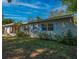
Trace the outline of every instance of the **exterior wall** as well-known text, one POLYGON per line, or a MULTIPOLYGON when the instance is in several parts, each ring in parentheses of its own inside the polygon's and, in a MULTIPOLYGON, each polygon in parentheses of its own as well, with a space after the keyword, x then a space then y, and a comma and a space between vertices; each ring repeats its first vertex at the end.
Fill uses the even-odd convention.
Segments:
POLYGON ((4 32, 3 35, 7 35, 7 34, 12 36, 16 36, 14 35, 17 33, 13 32, 13 27, 11 26, 4 26, 3 31, 4 32))
MULTIPOLYGON (((32 38, 33 37, 39 37, 40 32, 41 33, 48 33, 50 38, 50 34, 51 34, 53 39, 54 37, 55 39, 55 35, 59 35, 62 36, 69 30, 71 30, 72 33, 75 37, 77 34, 77 29, 75 25, 68 20, 64 21, 61 21, 49 22, 53 24, 53 30, 51 31, 42 31, 41 28, 42 30, 41 26, 38 26, 38 24, 34 26, 36 26, 35 30, 34 28, 33 30, 33 25, 30 25, 30 32, 29 32, 32 38)), ((41 25, 40 23, 39 25, 41 25)), ((42 35, 44 34, 40 34, 42 35)))
POLYGON ((33 24, 35 25, 29 25, 29 35, 33 38, 34 37, 38 37, 38 35, 36 34, 38 34, 40 30, 40 26, 39 28, 38 24, 33 24))
MULTIPOLYGON (((21 31, 23 31, 30 35, 32 38, 37 37, 37 38, 41 35, 42 37, 44 32, 45 33, 49 35, 49 38, 52 34, 52 38, 55 38, 55 35, 60 35, 60 36, 64 35, 64 32, 65 34, 68 30, 69 29, 70 29, 75 37, 77 34, 77 29, 76 24, 75 26, 72 22, 71 24, 71 19, 69 18, 67 19, 56 20, 54 21, 45 22, 38 24, 39 23, 35 24, 25 25, 23 27, 23 25, 18 29, 21 31), (50 23, 53 24, 53 30, 49 31, 48 29, 43 31, 42 28, 41 24, 45 24, 47 28, 49 23, 50 25, 50 23)), ((5 32, 11 35, 15 35, 17 33, 15 32, 11 32, 13 28, 12 26, 4 26, 4 32, 5 32)), ((15 30, 16 30, 16 29, 15 28, 15 30)))
POLYGON ((10 26, 6 26, 4 29, 5 32, 9 34, 10 34, 11 28, 10 26))
POLYGON ((76 26, 72 23, 68 22, 70 21, 61 22, 63 21, 59 22, 55 22, 53 23, 54 25, 54 30, 53 30, 56 34, 61 35, 62 35, 68 31, 68 30, 72 30, 70 31, 74 34, 72 35, 76 35, 77 31, 77 30, 76 26))

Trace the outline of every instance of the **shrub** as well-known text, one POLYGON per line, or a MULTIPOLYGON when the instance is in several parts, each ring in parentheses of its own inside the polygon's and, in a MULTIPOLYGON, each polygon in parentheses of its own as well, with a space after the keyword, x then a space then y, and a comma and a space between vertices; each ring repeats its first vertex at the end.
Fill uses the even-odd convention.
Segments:
POLYGON ((57 35, 55 35, 55 37, 57 42, 61 42, 63 40, 63 36, 57 35))
POLYGON ((51 40, 51 35, 49 33, 45 32, 40 32, 38 35, 40 39, 49 40, 51 40))
POLYGON ((39 34, 39 38, 42 39, 48 40, 48 34, 44 32, 40 32, 39 34))
POLYGON ((55 37, 55 35, 50 32, 41 32, 38 34, 40 39, 49 40, 56 40, 55 37))
POLYGON ((40 39, 49 40, 55 41, 61 43, 69 45, 77 45, 77 37, 72 34, 71 30, 68 30, 65 34, 59 35, 55 34, 55 36, 53 33, 49 32, 50 33, 45 32, 41 32, 39 33, 39 37, 40 39))
POLYGON ((71 30, 68 30, 66 34, 64 36, 62 41, 60 41, 61 43, 71 45, 77 45, 77 37, 72 35, 72 34, 71 30))
POLYGON ((29 35, 28 35, 24 32, 20 31, 16 31, 16 37, 21 37, 26 38, 24 37, 29 37, 29 35))

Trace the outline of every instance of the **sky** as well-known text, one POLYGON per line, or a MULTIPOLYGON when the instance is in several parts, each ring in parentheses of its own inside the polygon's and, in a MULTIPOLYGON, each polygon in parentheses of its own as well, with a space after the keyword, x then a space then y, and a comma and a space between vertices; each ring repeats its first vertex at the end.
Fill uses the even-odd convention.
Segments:
POLYGON ((2 12, 4 16, 4 18, 7 18, 12 19, 16 21, 24 21, 22 22, 28 21, 29 16, 30 17, 35 18, 38 16, 44 19, 47 19, 49 17, 51 10, 62 9, 63 8, 64 9, 65 8, 62 4, 61 0, 12 0, 12 2, 10 3, 7 2, 7 0, 2 0, 2 12))

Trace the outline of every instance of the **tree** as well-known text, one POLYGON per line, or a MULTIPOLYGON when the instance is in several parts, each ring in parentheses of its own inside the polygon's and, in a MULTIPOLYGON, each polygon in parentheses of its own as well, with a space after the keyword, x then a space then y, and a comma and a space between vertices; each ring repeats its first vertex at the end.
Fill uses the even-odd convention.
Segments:
POLYGON ((57 16, 61 16, 64 15, 64 10, 58 10, 58 12, 57 16))
POLYGON ((51 11, 50 14, 49 18, 51 18, 64 15, 65 11, 62 9, 60 10, 56 9, 58 10, 51 11))
POLYGON ((43 20, 41 17, 37 16, 36 18, 36 22, 37 21, 43 20))
POLYGON ((10 19, 3 19, 2 22, 2 24, 9 24, 14 22, 14 20, 10 19))
POLYGON ((17 31, 19 31, 19 29, 22 25, 21 21, 17 22, 15 22, 16 30, 17 31))
POLYGON ((29 16, 28 18, 28 22, 32 22, 33 20, 32 16, 29 16))
POLYGON ((68 6, 68 11, 72 11, 73 13, 77 12, 77 0, 62 0, 63 4, 68 6))
MULTIPOLYGON (((55 16, 56 16, 55 10, 54 12, 53 9, 50 13, 49 19, 50 18, 51 18, 55 16)), ((56 11, 57 11, 57 10, 56 9, 56 11)))

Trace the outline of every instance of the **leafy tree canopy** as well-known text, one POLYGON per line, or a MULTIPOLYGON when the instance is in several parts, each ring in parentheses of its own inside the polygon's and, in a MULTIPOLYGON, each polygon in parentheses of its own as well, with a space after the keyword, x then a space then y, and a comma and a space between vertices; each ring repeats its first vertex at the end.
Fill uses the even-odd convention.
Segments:
POLYGON ((22 25, 22 21, 17 21, 19 22, 15 22, 15 25, 20 26, 22 25))
POLYGON ((14 22, 14 20, 10 19, 3 19, 2 22, 2 24, 9 24, 14 22))
POLYGON ((68 6, 68 11, 72 11, 73 13, 77 12, 77 0, 62 0, 63 4, 68 6))
POLYGON ((36 21, 44 20, 39 16, 37 16, 36 19, 36 21))

